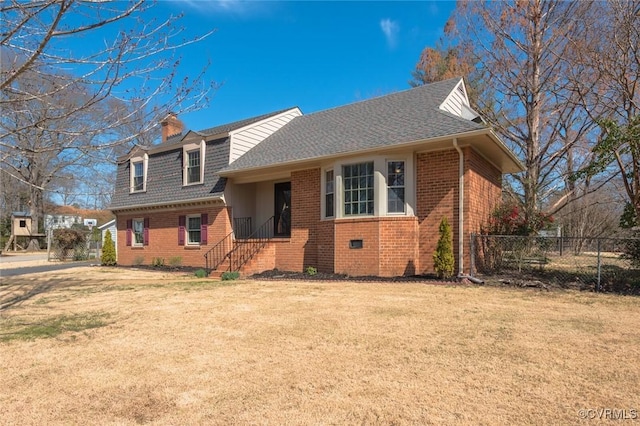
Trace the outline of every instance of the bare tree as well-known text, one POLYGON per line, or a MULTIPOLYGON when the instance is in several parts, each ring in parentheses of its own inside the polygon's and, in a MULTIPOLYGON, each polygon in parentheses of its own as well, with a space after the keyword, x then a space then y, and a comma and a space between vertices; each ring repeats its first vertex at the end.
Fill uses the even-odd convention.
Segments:
POLYGON ((640 218, 640 40, 640 0, 612 0, 605 3, 596 3, 591 10, 591 21, 600 22, 599 27, 587 26, 582 29, 582 38, 585 42, 576 60, 578 70, 587 70, 591 74, 596 76, 596 84, 585 87, 582 75, 575 72, 572 76, 580 88, 581 102, 585 104, 590 117, 600 125, 601 136, 593 148, 591 161, 580 169, 578 175, 601 180, 615 178, 621 182, 627 196, 627 202, 640 218), (608 28, 608 31, 601 31, 597 28, 608 28))
POLYGON ((2 178, 24 183, 30 187, 30 209, 37 228, 42 215, 43 195, 57 176, 63 173, 81 174, 82 168, 99 167, 113 161, 117 153, 143 141, 147 143, 161 120, 168 111, 186 112, 207 106, 209 96, 217 86, 205 79, 206 65, 193 77, 181 77, 179 49, 207 38, 213 31, 207 31, 193 38, 184 38, 183 28, 179 27, 180 16, 169 16, 160 21, 148 18, 154 5, 140 0, 116 2, 85 2, 70 0, 49 0, 25 2, 13 0, 0 4, 0 106, 2 113, 0 120, 0 160, 2 164, 2 178))
MULTIPOLYGON (((526 218, 534 218, 536 211, 544 208, 555 212, 576 198, 577 181, 573 180, 570 186, 565 185, 567 178, 582 163, 594 136, 595 124, 588 116, 574 88, 574 81, 569 78, 572 65, 567 59, 573 56, 574 41, 590 7, 589 2, 566 2, 554 0, 534 0, 520 2, 460 1, 446 28, 446 55, 435 55, 432 50, 425 49, 418 65, 426 76, 446 77, 453 71, 463 70, 473 63, 468 78, 477 94, 475 106, 524 163, 525 172, 512 177, 506 188, 514 198, 523 204, 526 218), (445 72, 442 68, 452 68, 445 72)), ((584 74, 585 86, 595 77, 591 74, 584 74)))

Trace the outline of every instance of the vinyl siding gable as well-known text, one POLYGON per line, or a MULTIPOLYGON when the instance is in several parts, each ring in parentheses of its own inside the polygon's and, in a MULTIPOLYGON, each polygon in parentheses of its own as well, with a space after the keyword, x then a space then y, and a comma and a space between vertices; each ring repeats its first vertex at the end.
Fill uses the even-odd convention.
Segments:
POLYGON ((449 94, 444 101, 440 106, 440 110, 441 109, 457 116, 463 117, 463 106, 469 107, 469 101, 464 87, 463 80, 461 80, 456 86, 449 94))
POLYGON ((293 108, 280 114, 252 124, 231 132, 231 141, 229 163, 230 164, 249 150, 284 126, 295 117, 302 115, 301 111, 297 108, 293 108))

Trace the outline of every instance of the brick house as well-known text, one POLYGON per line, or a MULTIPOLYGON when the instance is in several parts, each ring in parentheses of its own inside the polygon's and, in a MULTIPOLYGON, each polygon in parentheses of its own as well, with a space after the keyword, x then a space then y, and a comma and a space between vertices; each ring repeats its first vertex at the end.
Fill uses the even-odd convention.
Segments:
POLYGON ((293 108, 197 132, 183 132, 181 123, 172 115, 163 122, 163 142, 145 150, 137 148, 119 161, 116 186, 111 208, 117 218, 119 265, 150 264, 154 258, 179 259, 182 264, 222 270, 239 270, 246 274, 272 269, 300 271, 310 265, 321 271, 353 275, 401 276, 433 272, 432 257, 438 237, 438 224, 446 215, 454 231, 454 253, 459 274, 467 271, 469 233, 477 231, 501 198, 502 174, 522 171, 522 165, 495 134, 470 107, 464 82, 460 77, 308 115, 293 108))

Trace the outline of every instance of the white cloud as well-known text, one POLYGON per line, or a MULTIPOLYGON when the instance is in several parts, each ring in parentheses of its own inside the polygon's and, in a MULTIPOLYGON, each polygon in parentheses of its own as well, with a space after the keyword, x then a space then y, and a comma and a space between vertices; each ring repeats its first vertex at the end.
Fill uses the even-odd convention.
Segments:
POLYGON ((264 6, 263 2, 249 2, 238 0, 217 0, 213 1, 201 0, 173 0, 174 3, 183 4, 200 12, 211 12, 226 13, 240 15, 245 15, 260 11, 264 6))
POLYGON ((397 37, 400 30, 400 26, 397 22, 387 18, 380 21, 380 25, 381 29, 385 36, 387 43, 390 48, 395 48, 397 44, 397 37))

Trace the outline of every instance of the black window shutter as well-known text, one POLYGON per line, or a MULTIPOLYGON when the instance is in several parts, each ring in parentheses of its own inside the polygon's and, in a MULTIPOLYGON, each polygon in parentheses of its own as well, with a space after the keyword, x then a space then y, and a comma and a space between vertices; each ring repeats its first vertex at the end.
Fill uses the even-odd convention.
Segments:
POLYGON ((207 245, 208 241, 208 215, 207 213, 203 213, 202 215, 201 213, 201 240, 200 244, 203 245, 207 245))
POLYGON ((144 218, 143 239, 143 245, 145 246, 149 245, 149 218, 144 218))

